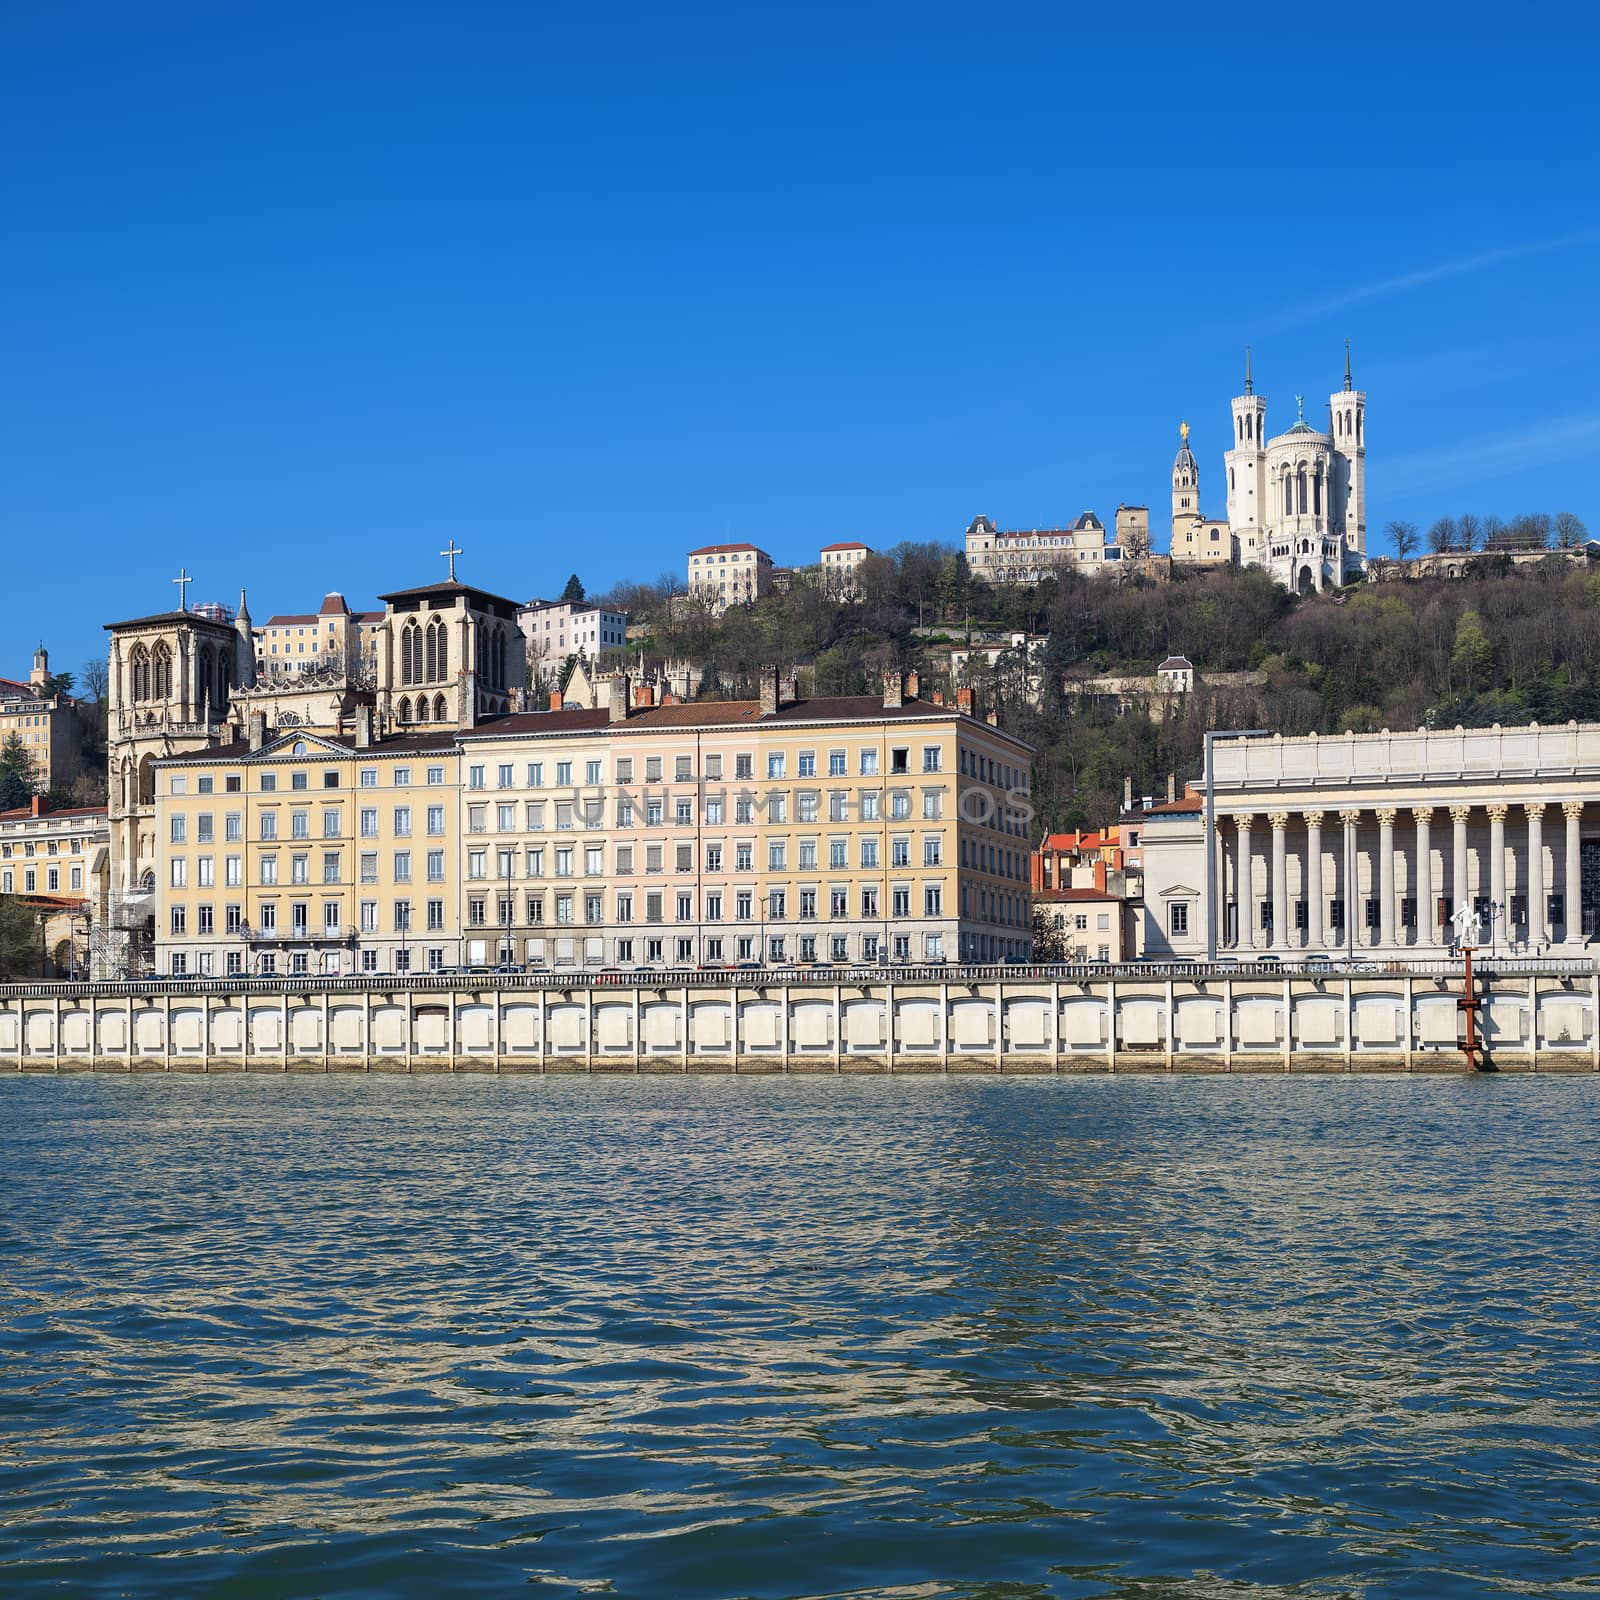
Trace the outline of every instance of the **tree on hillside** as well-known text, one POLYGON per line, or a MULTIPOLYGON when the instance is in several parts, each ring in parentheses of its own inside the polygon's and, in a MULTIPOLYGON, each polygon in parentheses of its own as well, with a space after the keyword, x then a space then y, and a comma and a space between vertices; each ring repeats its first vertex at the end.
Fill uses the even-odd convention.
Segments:
POLYGON ((1437 519, 1429 528, 1426 535, 1427 545, 1430 552, 1437 555, 1447 553, 1456 547, 1456 529, 1453 517, 1444 516, 1437 519))
POLYGON ((1386 530, 1393 544, 1396 558, 1403 562, 1409 560, 1416 552, 1418 545, 1418 530, 1414 523, 1404 521, 1394 520, 1388 523, 1386 530))
POLYGON ((38 771, 31 755, 18 734, 11 733, 0 748, 0 811, 27 807, 38 790, 38 771))
POLYGON ((1477 516, 1469 513, 1459 518, 1456 523, 1455 548, 1465 551, 1474 551, 1482 545, 1484 531, 1482 522, 1477 516))
POLYGON ((560 597, 561 603, 574 604, 582 604, 585 599, 585 588, 578 575, 574 572, 569 577, 560 597))
POLYGON ((1557 547, 1566 550, 1576 548, 1587 540, 1587 530, 1583 522, 1572 512, 1562 512, 1557 514, 1554 520, 1554 536, 1557 547))
POLYGON ((0 980, 9 981, 39 974, 38 920, 33 910, 12 895, 0 896, 0 980))
POLYGON ((1478 687, 1486 681, 1493 667, 1494 651, 1483 628, 1482 621, 1477 611, 1469 608, 1462 612, 1457 622, 1451 656, 1452 681, 1460 687, 1470 689, 1478 687))
POLYGON ((84 663, 79 676, 86 695, 95 704, 105 701, 109 680, 108 663, 105 657, 94 657, 84 663))

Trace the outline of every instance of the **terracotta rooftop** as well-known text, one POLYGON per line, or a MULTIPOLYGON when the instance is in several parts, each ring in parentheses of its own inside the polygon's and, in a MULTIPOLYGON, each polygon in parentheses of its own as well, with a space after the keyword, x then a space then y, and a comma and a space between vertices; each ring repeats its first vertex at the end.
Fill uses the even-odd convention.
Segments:
POLYGON ((759 555, 766 554, 753 544, 745 542, 713 545, 699 548, 689 552, 690 556, 724 553, 752 551, 759 555))
POLYGON ((822 547, 822 553, 833 551, 854 550, 858 549, 870 551, 870 547, 860 541, 845 541, 831 544, 822 547))
POLYGON ((1031 898, 1037 902, 1051 902, 1120 901, 1125 897, 1109 889, 1090 888, 1071 888, 1055 890, 1034 890, 1031 898))
POLYGON ((24 820, 45 820, 65 818, 105 817, 109 814, 106 806, 94 807, 76 807, 42 811, 36 817, 29 806, 0 812, 0 823, 24 820))

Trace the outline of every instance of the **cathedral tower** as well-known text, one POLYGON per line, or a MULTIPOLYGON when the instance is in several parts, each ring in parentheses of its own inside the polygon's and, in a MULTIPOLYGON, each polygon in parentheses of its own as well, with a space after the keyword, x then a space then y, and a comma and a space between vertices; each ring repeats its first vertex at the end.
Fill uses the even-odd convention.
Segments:
POLYGON ((1235 436, 1224 458, 1227 477, 1227 518, 1243 549, 1255 537, 1250 530, 1258 529, 1264 520, 1265 472, 1265 399, 1254 392, 1250 350, 1247 346, 1246 374, 1243 394, 1232 401, 1232 421, 1235 436))
POLYGON ((1366 394, 1354 389, 1351 370, 1349 341, 1345 340, 1345 370, 1342 388, 1330 395, 1330 432, 1334 447, 1332 511, 1334 532, 1343 533, 1346 549, 1364 558, 1366 529, 1364 417, 1366 394))

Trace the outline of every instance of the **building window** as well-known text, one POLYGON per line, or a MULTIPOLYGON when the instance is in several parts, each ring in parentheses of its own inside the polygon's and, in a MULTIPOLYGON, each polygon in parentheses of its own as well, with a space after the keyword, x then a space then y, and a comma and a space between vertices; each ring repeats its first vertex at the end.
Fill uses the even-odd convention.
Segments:
POLYGON ((1189 931, 1189 905, 1184 902, 1174 902, 1169 907, 1169 933, 1173 936, 1186 936, 1189 931))

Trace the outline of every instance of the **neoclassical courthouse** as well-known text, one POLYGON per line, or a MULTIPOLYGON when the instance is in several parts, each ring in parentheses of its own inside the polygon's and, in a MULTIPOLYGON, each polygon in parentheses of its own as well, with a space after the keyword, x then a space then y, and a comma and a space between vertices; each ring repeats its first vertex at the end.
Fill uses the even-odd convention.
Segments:
POLYGON ((1600 723, 1289 738, 1277 736, 1217 737, 1211 743, 1211 772, 1181 798, 1143 814, 1145 951, 1153 958, 1276 952, 1347 952, 1422 959, 1445 955, 1457 945, 1456 911, 1465 906, 1478 916, 1480 943, 1498 951, 1577 953, 1594 933, 1600 904, 1600 723))
POLYGON ((1343 386, 1329 397, 1329 431, 1321 432, 1305 420, 1301 396, 1297 421, 1282 433, 1267 437, 1265 397, 1255 393, 1248 350, 1244 393, 1232 400, 1231 441, 1223 459, 1227 482, 1227 519, 1207 519, 1201 512, 1199 467, 1188 441, 1188 423, 1180 427, 1182 442, 1172 468, 1172 559, 1183 563, 1233 562, 1266 568, 1283 586, 1302 594, 1350 582, 1364 571, 1366 528, 1365 457, 1365 393, 1354 388, 1347 345, 1343 386))

